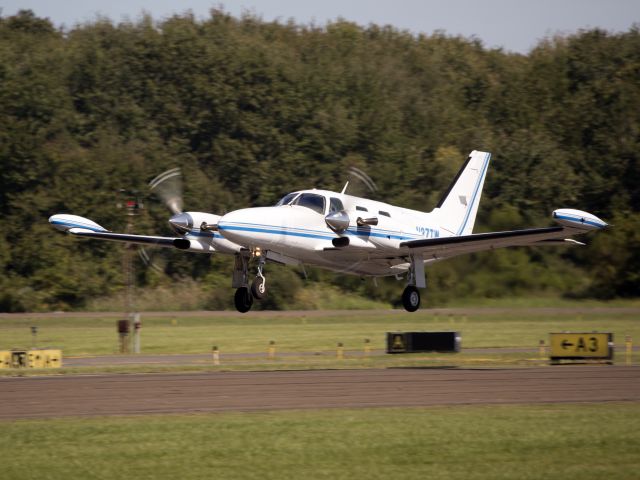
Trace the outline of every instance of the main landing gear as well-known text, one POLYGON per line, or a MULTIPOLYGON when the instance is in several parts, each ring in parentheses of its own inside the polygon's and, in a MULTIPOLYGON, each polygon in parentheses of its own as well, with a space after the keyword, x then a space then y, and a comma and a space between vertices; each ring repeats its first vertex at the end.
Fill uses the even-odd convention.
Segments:
POLYGON ((234 300, 235 306, 238 312, 242 313, 246 313, 251 309, 253 302, 253 298, 248 288, 246 287, 239 287, 236 291, 234 296, 234 300))
POLYGON ((408 275, 408 284, 404 290, 402 296, 402 302, 405 309, 409 312, 415 312, 420 306, 420 294, 418 288, 425 288, 426 284, 424 268, 424 260, 422 255, 411 255, 409 264, 410 264, 408 275))
POLYGON ((408 285, 403 292, 402 297, 402 302, 405 309, 409 312, 414 312, 419 309, 420 303, 420 295, 418 289, 413 285, 408 285))
POLYGON ((252 252, 242 252, 236 255, 236 259, 233 277, 232 285, 236 290, 234 297, 234 303, 238 312, 245 313, 251 309, 254 299, 261 300, 265 298, 267 293, 266 284, 266 279, 263 273, 263 268, 266 261, 264 256, 259 250, 252 252), (252 257, 258 257, 257 275, 249 287, 248 281, 249 277, 249 262, 252 257))

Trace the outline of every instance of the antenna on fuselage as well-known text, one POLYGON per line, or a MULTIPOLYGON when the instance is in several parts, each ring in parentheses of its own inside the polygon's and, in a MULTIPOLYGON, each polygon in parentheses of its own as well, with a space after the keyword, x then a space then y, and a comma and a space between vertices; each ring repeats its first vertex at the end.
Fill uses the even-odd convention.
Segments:
POLYGON ((349 184, 349 181, 347 181, 344 186, 341 192, 341 194, 344 194, 345 193, 347 188, 349 184))

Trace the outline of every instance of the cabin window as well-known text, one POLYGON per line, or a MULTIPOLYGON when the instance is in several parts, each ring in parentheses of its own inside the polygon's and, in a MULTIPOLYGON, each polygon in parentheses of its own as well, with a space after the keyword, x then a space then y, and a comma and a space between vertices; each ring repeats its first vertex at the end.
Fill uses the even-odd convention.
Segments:
POLYGON ((368 212, 368 209, 364 207, 360 206, 356 206, 356 209, 357 211, 361 211, 368 212))
POLYGON ((343 204, 341 200, 337 198, 331 196, 330 201, 329 214, 337 212, 344 210, 343 204))
POLYGON ((275 206, 287 205, 298 195, 297 191, 296 193, 290 193, 284 196, 275 206))
POLYGON ((323 214, 325 209, 325 197, 320 195, 309 193, 302 193, 292 204, 309 208, 314 211, 318 213, 323 214))
POLYGON ((379 211, 379 214, 383 216, 391 217, 391 216, 388 212, 384 211, 379 211))

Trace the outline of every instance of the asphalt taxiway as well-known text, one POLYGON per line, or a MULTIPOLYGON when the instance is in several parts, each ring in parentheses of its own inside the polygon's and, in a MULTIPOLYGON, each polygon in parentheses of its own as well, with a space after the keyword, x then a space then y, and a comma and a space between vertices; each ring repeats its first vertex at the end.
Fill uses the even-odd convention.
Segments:
POLYGON ((349 370, 282 371, 260 372, 219 372, 168 374, 79 375, 0 378, 0 419, 127 415, 297 409, 387 407, 410 407, 440 405, 486 404, 523 404, 585 402, 640 402, 640 366, 582 365, 560 365, 531 368, 482 369, 474 368, 401 368, 349 370))

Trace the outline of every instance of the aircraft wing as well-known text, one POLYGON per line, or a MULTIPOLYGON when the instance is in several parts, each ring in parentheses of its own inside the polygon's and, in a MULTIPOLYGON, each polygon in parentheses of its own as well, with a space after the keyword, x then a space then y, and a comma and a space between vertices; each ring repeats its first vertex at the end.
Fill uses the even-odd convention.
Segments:
POLYGON ((449 258, 457 255, 513 246, 528 246, 570 244, 584 245, 582 243, 567 237, 607 227, 606 222, 589 213, 572 209, 558 209, 553 212, 553 218, 559 225, 553 227, 473 234, 459 236, 414 240, 400 243, 400 250, 405 249, 412 254, 422 254, 425 260, 449 258))
POLYGON ((443 259, 463 254, 514 246, 528 246, 570 244, 584 245, 582 243, 566 237, 586 232, 585 230, 563 226, 474 234, 468 235, 407 241, 400 244, 401 249, 408 249, 408 253, 422 253, 425 259, 443 259))
POLYGON ((143 245, 150 245, 183 249, 188 248, 190 244, 189 240, 178 237, 170 237, 139 235, 118 233, 109 231, 96 223, 86 218, 74 215, 61 214, 51 216, 49 222, 57 229, 76 236, 143 245))
POLYGON ((189 241, 178 237, 169 237, 153 236, 126 234, 110 232, 97 232, 80 228, 73 228, 66 231, 75 236, 92 238, 136 244, 145 245, 151 245, 163 247, 177 247, 182 242, 187 242, 189 241))

